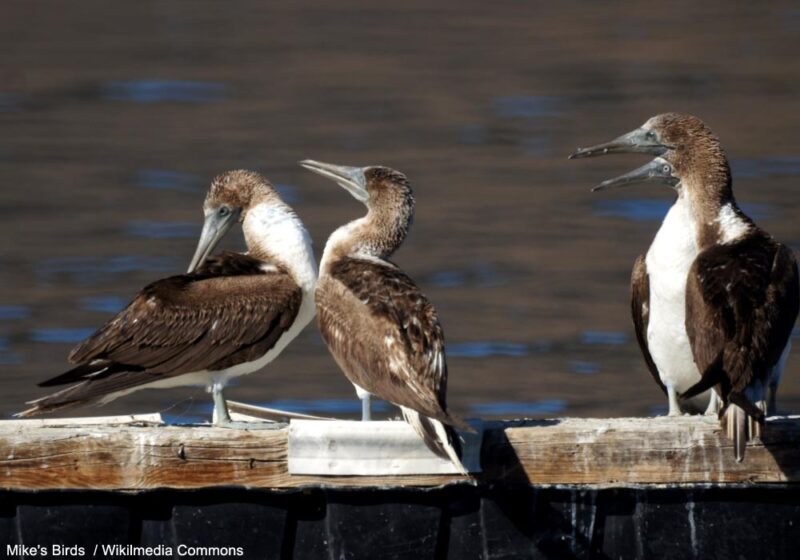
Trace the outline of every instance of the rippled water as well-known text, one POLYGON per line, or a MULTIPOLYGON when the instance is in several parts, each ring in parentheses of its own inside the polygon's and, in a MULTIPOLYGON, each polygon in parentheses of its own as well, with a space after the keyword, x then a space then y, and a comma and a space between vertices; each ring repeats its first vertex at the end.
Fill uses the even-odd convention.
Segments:
MULTIPOLYGON (((591 186, 643 163, 634 156, 567 162, 574 147, 610 139, 662 111, 679 110, 701 115, 719 135, 732 164, 735 190, 742 207, 778 238, 799 249, 800 99, 800 19, 793 3, 676 2, 663 11, 642 3, 408 2, 390 4, 353 0, 327 4, 303 0, 284 5, 247 1, 235 6, 209 1, 112 4, 87 0, 79 10, 30 2, 8 3, 0 20, 0 292, 0 417, 45 393, 35 383, 66 370, 68 349, 117 312, 146 283, 186 269, 201 225, 201 205, 209 180, 224 169, 249 168, 265 173, 308 225, 318 257, 331 230, 363 212, 360 206, 336 186, 302 170, 295 162, 306 157, 352 165, 387 164, 407 173, 416 192, 417 212, 413 232, 394 260, 414 277, 436 305, 448 339, 450 406, 467 416, 627 415, 664 413, 664 400, 641 360, 629 320, 628 282, 632 261, 646 248, 673 199, 666 189, 645 188, 590 194, 591 186)), ((317 414, 357 416, 361 407, 311 327, 268 369, 243 379, 229 391, 231 398, 317 414)), ((164 411, 169 418, 195 420, 209 415, 209 397, 201 387, 136 393, 99 410, 81 410, 75 414, 164 411)), ((800 375, 797 355, 790 357, 778 404, 788 410, 800 410, 800 375)), ((225 247, 242 249, 241 233, 233 232, 225 247)), ((375 403, 378 415, 397 415, 392 407, 375 403)))

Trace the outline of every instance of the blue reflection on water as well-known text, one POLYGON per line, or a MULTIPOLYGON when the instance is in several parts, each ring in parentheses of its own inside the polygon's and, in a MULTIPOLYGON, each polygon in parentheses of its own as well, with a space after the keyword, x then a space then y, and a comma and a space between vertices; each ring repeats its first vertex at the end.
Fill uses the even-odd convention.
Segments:
POLYGON ((273 185, 281 197, 286 203, 291 204, 298 202, 299 198, 299 190, 297 186, 289 184, 283 183, 273 185))
POLYGON ((185 192, 193 192, 200 191, 204 188, 204 183, 201 177, 195 175, 172 170, 156 169, 145 169, 135 173, 132 179, 132 183, 137 187, 158 190, 173 190, 185 192))
POLYGON ((19 305, 0 305, 0 320, 19 320, 28 318, 30 315, 30 311, 28 307, 19 305))
POLYGON ((594 363, 589 361, 576 360, 572 360, 568 362, 568 367, 571 372, 582 375, 592 375, 597 373, 601 370, 598 365, 594 363))
POLYGON ((629 340, 626 333, 614 331, 586 331, 582 333, 581 339, 581 343, 587 345, 620 345, 624 344, 629 340))
POLYGON ((452 288, 461 286, 470 283, 479 287, 491 287, 501 285, 506 281, 505 276, 498 271, 495 264, 487 261, 478 261, 470 264, 466 269, 458 270, 451 269, 439 271, 432 274, 426 281, 438 287, 445 288, 452 288))
POLYGON ((122 297, 112 296, 97 296, 95 297, 85 297, 80 300, 80 307, 85 310, 90 311, 108 313, 115 313, 121 310, 127 305, 128 301, 122 297))
POLYGON ((66 257, 46 259, 36 265, 37 278, 41 282, 51 282, 60 275, 65 274, 70 276, 71 280, 81 285, 90 285, 108 279, 109 275, 139 271, 160 272, 173 272, 178 270, 178 260, 173 257, 163 257, 128 255, 104 258, 98 257, 66 257))
MULTIPOLYGON (((281 399, 266 403, 258 403, 262 406, 290 412, 307 413, 344 414, 361 413, 362 409, 361 401, 355 397, 351 399, 281 399)), ((373 412, 386 412, 392 409, 388 403, 378 399, 372 399, 372 408, 373 412)))
MULTIPOLYGON (((661 221, 666 215, 674 200, 647 199, 617 199, 613 200, 595 200, 593 213, 597 216, 612 217, 619 217, 639 222, 654 221, 661 221)), ((753 219, 759 220, 772 214, 773 207, 768 204, 747 204, 742 206, 742 210, 753 219)))
POLYGON ((429 280, 430 283, 438 287, 449 288, 457 287, 463 285, 466 281, 466 277, 464 273, 458 271, 448 270, 434 273, 429 280))
POLYGON ((449 343, 446 348, 447 356, 454 357, 480 358, 492 356, 499 356, 522 357, 528 355, 529 351, 529 347, 525 344, 501 341, 470 341, 472 342, 449 343))
POLYGON ((800 156, 768 156, 761 158, 734 160, 730 162, 733 177, 752 178, 766 177, 778 175, 800 175, 800 156))
POLYGON ((223 84, 215 82, 201 82, 181 80, 154 80, 112 81, 101 84, 101 97, 109 100, 139 103, 174 102, 212 102, 224 100, 230 97, 229 89, 223 84))
POLYGON ((0 92, 0 112, 14 112, 19 111, 23 108, 21 106, 22 96, 16 93, 0 92))
POLYGON ((132 221, 127 224, 126 231, 131 235, 151 239, 193 238, 198 238, 201 228, 199 224, 191 223, 171 222, 143 221, 132 221))
POLYGON ((10 352, 9 341, 8 337, 0 336, 0 365, 20 365, 23 361, 21 355, 15 352, 10 352))
POLYGON ((492 102, 492 112, 497 116, 505 118, 531 118, 561 115, 563 100, 559 98, 551 96, 527 95, 509 96, 496 97, 492 102))
POLYGON ((31 340, 35 342, 44 343, 78 343, 94 333, 95 329, 91 328, 42 328, 31 331, 31 340))
POLYGON ((475 404, 470 407, 470 412, 481 416, 485 415, 502 416, 522 416, 545 415, 552 415, 561 413, 566 410, 566 401, 562 399, 542 399, 544 400, 529 402, 496 402, 475 404))

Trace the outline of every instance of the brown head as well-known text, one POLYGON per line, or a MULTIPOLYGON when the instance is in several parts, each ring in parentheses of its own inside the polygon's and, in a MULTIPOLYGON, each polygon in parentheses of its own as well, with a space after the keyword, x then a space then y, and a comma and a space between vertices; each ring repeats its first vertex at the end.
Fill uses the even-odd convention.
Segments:
POLYGON ((307 169, 333 180, 366 206, 368 210, 367 215, 351 233, 353 243, 359 250, 381 258, 386 258, 398 248, 405 238, 412 222, 414 210, 414 200, 410 184, 404 174, 391 168, 380 166, 354 167, 335 165, 304 159, 300 164, 307 169))
POLYGON ((205 200, 203 208, 205 219, 200 239, 196 251, 189 267, 189 272, 193 271, 204 261, 234 224, 244 220, 249 209, 263 202, 273 202, 277 204, 284 205, 278 194, 268 180, 258 173, 245 170, 226 171, 215 177, 212 182, 205 200))
POLYGON ((707 126, 696 116, 678 113, 664 113, 651 118, 640 127, 609 142, 586 148, 578 149, 569 159, 590 157, 615 153, 643 153, 657 156, 651 162, 627 174, 603 182, 592 190, 601 190, 640 183, 657 183, 669 185, 679 192, 687 191, 694 201, 703 205, 714 206, 732 197, 730 171, 727 160, 718 140, 707 126))

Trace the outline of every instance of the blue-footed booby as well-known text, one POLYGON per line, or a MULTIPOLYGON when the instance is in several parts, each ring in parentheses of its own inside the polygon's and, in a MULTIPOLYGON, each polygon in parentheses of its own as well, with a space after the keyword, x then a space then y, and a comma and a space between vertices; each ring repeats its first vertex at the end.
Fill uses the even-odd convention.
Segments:
POLYGON ((217 425, 232 425, 223 395, 223 387, 231 378, 257 371, 273 360, 301 331, 315 315, 314 294, 317 272, 310 239, 301 221, 265 178, 254 172, 239 170, 223 173, 213 180, 204 203, 205 220, 198 245, 187 273, 162 279, 145 287, 125 309, 70 352, 69 360, 78 366, 39 385, 44 387, 70 385, 58 392, 30 402, 32 406, 18 415, 27 416, 90 404, 103 404, 139 389, 204 384, 213 392, 217 425), (241 222, 248 251, 245 255, 228 251, 208 257, 235 222, 241 222))
POLYGON ((413 218, 414 200, 407 177, 395 170, 380 166, 350 167, 304 160, 302 166, 334 181, 367 207, 367 214, 337 229, 328 239, 320 264, 320 276, 316 291, 318 322, 323 337, 336 362, 354 386, 363 406, 363 420, 369 420, 369 395, 374 395, 400 407, 404 417, 434 453, 451 461, 462 472, 466 472, 460 460, 460 438, 453 427, 471 431, 469 425, 448 410, 446 402, 447 371, 444 336, 435 309, 409 276, 388 259, 404 241, 413 218))
MULTIPOLYGON (((576 151, 570 158, 629 152, 656 155, 653 161, 627 174, 601 183, 594 191, 637 183, 660 183, 672 187, 678 195, 647 253, 636 260, 632 276, 632 312, 638 340, 650 371, 669 396, 670 414, 679 414, 681 405, 693 411, 706 400, 696 401, 712 388, 721 400, 719 414, 728 436, 733 440, 736 460, 743 460, 747 440, 759 436, 764 416, 775 412, 775 396, 790 345, 791 332, 798 313, 799 291, 796 258, 790 249, 776 241, 741 211, 734 198, 729 164, 717 138, 701 120, 691 115, 668 113, 650 118, 644 125, 612 141, 576 151)), ((708 408, 717 409, 713 401, 708 408)))

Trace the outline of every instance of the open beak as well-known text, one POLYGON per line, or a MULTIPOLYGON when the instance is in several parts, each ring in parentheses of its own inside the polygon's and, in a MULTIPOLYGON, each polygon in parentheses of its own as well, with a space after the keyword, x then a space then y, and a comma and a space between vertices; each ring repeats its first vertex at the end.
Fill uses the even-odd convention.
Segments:
POLYGON ((367 190, 366 179, 364 172, 364 168, 336 165, 310 160, 304 160, 298 163, 303 167, 318 174, 333 180, 350 193, 355 198, 363 203, 367 202, 369 195, 367 190))
POLYGON ((642 183, 649 183, 664 184, 674 187, 680 182, 680 179, 672 174, 672 167, 667 161, 659 157, 657 157, 648 163, 628 173, 615 178, 604 181, 592 189, 592 192, 609 189, 629 186, 642 183))
POLYGON ((191 273, 199 267, 216 247, 221 240, 230 229, 238 220, 241 211, 233 211, 222 217, 216 212, 211 212, 205 219, 200 238, 194 255, 188 269, 188 273, 191 273))
POLYGON ((644 153, 658 156, 662 155, 668 150, 672 148, 659 142, 653 138, 648 138, 648 131, 642 128, 638 128, 611 141, 603 143, 587 148, 580 148, 570 155, 568 159, 574 159, 591 157, 616 153, 644 153))

